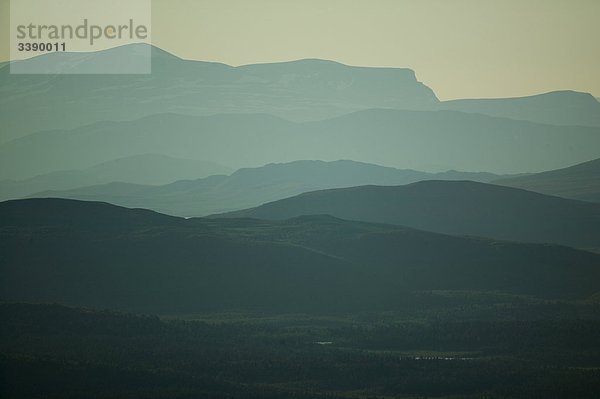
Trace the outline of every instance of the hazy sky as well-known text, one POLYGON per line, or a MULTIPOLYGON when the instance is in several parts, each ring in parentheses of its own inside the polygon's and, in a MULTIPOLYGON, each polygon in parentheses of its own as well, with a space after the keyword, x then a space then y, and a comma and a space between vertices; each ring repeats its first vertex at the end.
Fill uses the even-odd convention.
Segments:
MULTIPOLYGON (((600 97, 600 0, 153 0, 153 18, 152 35, 154 44, 184 58, 224 62, 232 65, 309 58, 325 58, 352 65, 409 67, 415 70, 419 79, 432 88, 441 99, 476 97, 505 97, 526 95, 562 89, 585 91, 600 97)), ((0 60, 8 60, 8 0, 0 0, 1 32, 0 60)))

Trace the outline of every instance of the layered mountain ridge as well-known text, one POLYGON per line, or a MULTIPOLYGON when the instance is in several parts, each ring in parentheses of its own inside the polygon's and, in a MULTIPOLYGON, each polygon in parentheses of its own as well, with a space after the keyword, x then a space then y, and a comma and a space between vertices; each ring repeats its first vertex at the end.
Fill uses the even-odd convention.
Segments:
POLYGON ((403 186, 367 186, 316 191, 262 205, 253 209, 234 212, 219 216, 236 217, 248 217, 272 220, 280 220, 309 214, 326 214, 345 219, 376 223, 389 223, 446 234, 479 236, 516 241, 562 244, 596 251, 600 251, 600 204, 565 199, 503 186, 465 181, 424 181, 403 186))
POLYGON ((38 56, 25 61, 15 61, 22 70, 42 68, 54 74, 10 74, 10 62, 0 69, 0 89, 2 93, 0 116, 4 122, 0 136, 0 143, 37 131, 53 129, 69 129, 105 120, 120 121, 135 119, 158 113, 172 112, 193 115, 206 115, 224 113, 266 113, 294 121, 309 121, 329 118, 364 109, 383 108, 414 110, 453 110, 550 124, 600 126, 600 104, 589 94, 570 91, 560 91, 513 99, 467 99, 440 102, 432 89, 417 80, 415 72, 409 69, 349 66, 332 61, 311 59, 274 63, 246 65, 235 67, 220 63, 181 59, 159 48, 144 44, 134 44, 93 53, 57 53, 38 56), (85 71, 86 66, 137 63, 151 62, 152 74, 127 75, 76 74, 85 71), (36 118, 25 118, 25 109, 36 118), (55 74, 61 71, 70 73, 55 74))
POLYGON ((229 176, 211 176, 206 178, 193 180, 184 180, 160 186, 153 186, 118 183, 82 187, 69 190, 53 190, 34 193, 29 197, 54 197, 107 202, 121 206, 146 208, 177 216, 204 216, 214 213, 244 209, 310 191, 329 188, 358 186, 367 184, 390 185, 406 184, 422 180, 441 179, 449 180, 464 179, 488 182, 500 177, 490 173, 473 173, 454 171, 439 173, 428 173, 411 170, 404 170, 345 160, 331 162, 315 161, 298 161, 280 164, 270 164, 262 167, 240 169, 229 176))
POLYGON ((397 226, 347 221, 324 215, 309 215, 282 221, 263 221, 251 219, 181 219, 143 210, 132 210, 101 203, 54 199, 33 199, 0 202, 0 272, 0 299, 6 301, 41 302, 156 312, 184 312, 242 310, 278 312, 320 312, 392 310, 407 306, 405 293, 426 290, 461 290, 496 291, 547 298, 586 298, 595 293, 600 272, 599 255, 559 246, 513 243, 486 239, 448 236, 397 226))

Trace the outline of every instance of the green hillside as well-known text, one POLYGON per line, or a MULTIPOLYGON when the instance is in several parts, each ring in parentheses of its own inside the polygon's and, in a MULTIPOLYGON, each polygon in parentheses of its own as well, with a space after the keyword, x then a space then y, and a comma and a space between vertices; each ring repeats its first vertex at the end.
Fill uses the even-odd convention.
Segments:
POLYGON ((600 256, 560 246, 523 244, 441 235, 394 226, 345 221, 327 216, 309 216, 274 222, 245 219, 180 219, 142 210, 131 210, 107 204, 55 199, 31 199, 0 203, 1 300, 46 302, 158 312, 184 312, 239 309, 286 312, 302 311, 327 312, 369 310, 392 310, 402 307, 405 293, 417 290, 453 290, 500 291, 549 298, 586 298, 598 291, 597 282, 600 277, 600 256))
POLYGON ((600 249, 600 205, 544 195, 523 190, 489 184, 464 181, 425 181, 403 186, 388 187, 380 186, 367 186, 311 192, 260 206, 249 210, 233 212, 222 216, 235 217, 250 217, 274 220, 279 220, 303 215, 326 214, 345 219, 394 224, 447 234, 480 236, 506 240, 562 244, 596 251, 600 249))

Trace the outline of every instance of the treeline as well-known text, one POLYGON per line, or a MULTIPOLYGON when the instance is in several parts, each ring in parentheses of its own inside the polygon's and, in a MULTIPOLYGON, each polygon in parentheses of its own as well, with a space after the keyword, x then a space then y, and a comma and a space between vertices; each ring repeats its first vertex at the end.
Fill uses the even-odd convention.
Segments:
POLYGON ((0 398, 234 398, 405 397, 598 398, 600 391, 600 322, 583 320, 541 321, 488 321, 454 322, 397 320, 392 323, 327 320, 315 323, 287 315, 251 321, 202 322, 177 320, 167 321, 156 317, 77 309, 54 305, 0 304, 0 398))
POLYGON ((385 325, 340 327, 332 332, 333 336, 338 336, 354 347, 366 349, 399 350, 410 350, 426 348, 436 351, 476 351, 491 355, 499 355, 518 354, 529 358, 533 357, 560 361, 562 365, 567 357, 573 357, 572 361, 580 365, 584 359, 600 364, 600 320, 526 320, 514 321, 456 321, 434 322, 404 322, 385 325))

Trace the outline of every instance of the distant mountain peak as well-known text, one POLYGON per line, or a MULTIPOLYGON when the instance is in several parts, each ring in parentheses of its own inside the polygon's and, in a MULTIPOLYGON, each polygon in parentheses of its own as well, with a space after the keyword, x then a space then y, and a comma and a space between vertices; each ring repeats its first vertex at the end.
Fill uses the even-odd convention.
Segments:
POLYGON ((255 63, 245 64, 235 67, 238 68, 244 68, 267 65, 284 67, 292 65, 303 66, 315 66, 337 68, 359 69, 366 70, 393 71, 397 71, 410 75, 416 79, 415 71, 409 68, 403 67, 390 67, 368 66, 346 64, 339 61, 316 58, 302 58, 300 59, 261 63, 255 63))
POLYGON ((522 97, 467 99, 460 99, 441 102, 438 106, 441 109, 452 110, 471 113, 476 113, 519 120, 524 120, 546 124, 582 126, 600 126, 600 104, 590 93, 571 90, 559 90, 522 97))
POLYGON ((593 102, 597 102, 595 98, 588 92, 583 92, 572 90, 556 90, 558 91, 552 91, 527 97, 541 97, 561 99, 568 98, 571 100, 583 101, 588 102, 593 99, 593 102))

